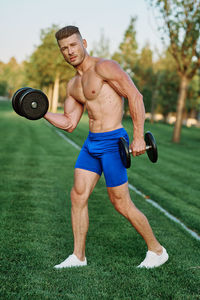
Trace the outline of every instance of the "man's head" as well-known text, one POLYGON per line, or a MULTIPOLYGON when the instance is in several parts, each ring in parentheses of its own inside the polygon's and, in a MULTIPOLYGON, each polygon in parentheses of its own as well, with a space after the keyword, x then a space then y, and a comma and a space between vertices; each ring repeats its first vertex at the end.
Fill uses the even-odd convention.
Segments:
POLYGON ((68 26, 62 28, 56 32, 55 36, 57 40, 58 41, 64 39, 62 38, 67 38, 74 34, 76 34, 82 39, 80 32, 78 27, 74 26, 70 26, 72 25, 68 26))
POLYGON ((75 67, 81 64, 83 61, 87 53, 86 49, 87 45, 87 44, 86 40, 82 39, 82 37, 79 31, 79 28, 75 26, 67 26, 63 28, 56 32, 55 36, 56 38, 61 51, 66 61, 70 64, 75 67))

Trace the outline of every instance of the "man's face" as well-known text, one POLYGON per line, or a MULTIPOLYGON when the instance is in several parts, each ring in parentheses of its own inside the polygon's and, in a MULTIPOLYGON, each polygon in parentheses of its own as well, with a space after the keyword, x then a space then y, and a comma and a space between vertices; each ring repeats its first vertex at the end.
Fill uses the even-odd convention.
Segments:
POLYGON ((71 35, 71 36, 58 41, 60 49, 63 55, 65 60, 70 64, 75 67, 81 64, 83 61, 85 57, 86 52, 86 48, 87 44, 86 41, 81 39, 78 34, 76 34, 71 35))

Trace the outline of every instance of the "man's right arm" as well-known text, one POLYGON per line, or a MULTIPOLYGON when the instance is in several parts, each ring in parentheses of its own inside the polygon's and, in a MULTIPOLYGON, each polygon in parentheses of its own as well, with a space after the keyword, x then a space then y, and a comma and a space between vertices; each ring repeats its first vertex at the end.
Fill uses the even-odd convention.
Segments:
POLYGON ((44 117, 46 120, 55 126, 68 132, 72 132, 75 129, 79 122, 84 110, 84 105, 83 105, 77 101, 71 96, 70 96, 68 92, 67 99, 65 100, 64 107, 64 112, 63 114, 47 112, 44 117))

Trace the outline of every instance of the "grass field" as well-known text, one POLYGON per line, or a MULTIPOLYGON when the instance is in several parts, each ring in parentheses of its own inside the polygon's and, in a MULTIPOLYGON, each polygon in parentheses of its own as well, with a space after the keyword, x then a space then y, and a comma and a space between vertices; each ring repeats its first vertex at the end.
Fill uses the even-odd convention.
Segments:
MULTIPOLYGON (((106 299, 111 300, 154 299, 200 299, 200 242, 191 237, 183 228, 176 224, 146 202, 143 198, 131 191, 131 197, 138 208, 147 216, 156 236, 169 252, 170 259, 163 267, 151 270, 144 270, 135 268, 145 256, 146 248, 144 241, 124 218, 115 211, 108 199, 103 176, 89 199, 90 225, 87 240, 87 249, 88 267, 54 270, 53 266, 63 260, 72 252, 73 240, 70 219, 70 190, 73 183, 73 167, 79 152, 58 135, 53 127, 49 127, 44 120, 29 121, 16 115, 12 110, 9 102, 0 102, 0 214, 0 299, 62 299, 87 300, 106 299)), ((129 170, 129 182, 178 218, 191 229, 200 234, 200 204, 199 199, 200 185, 199 164, 200 130, 195 128, 183 128, 181 145, 171 144, 172 126, 146 123, 146 130, 151 130, 156 138, 159 150, 159 162, 151 165, 146 156, 132 159, 132 166, 129 170)), ((81 146, 88 132, 87 116, 83 116, 80 124, 74 133, 66 135, 81 146)), ((124 125, 131 137, 131 127, 130 120, 125 120, 124 125)))

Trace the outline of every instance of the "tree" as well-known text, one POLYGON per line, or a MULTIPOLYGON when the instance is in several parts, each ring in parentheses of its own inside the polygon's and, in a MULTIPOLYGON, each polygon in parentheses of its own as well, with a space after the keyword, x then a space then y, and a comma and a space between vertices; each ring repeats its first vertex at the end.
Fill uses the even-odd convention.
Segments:
POLYGON ((110 50, 109 52, 110 44, 109 39, 105 37, 104 30, 102 29, 101 31, 100 38, 98 42, 94 42, 93 47, 93 48, 90 54, 98 57, 107 58, 107 59, 110 58, 110 50))
POLYGON ((169 46, 169 51, 173 57, 176 63, 176 67, 180 80, 179 91, 176 110, 176 121, 173 134, 173 142, 177 143, 180 141, 183 112, 184 111, 188 87, 190 82, 200 66, 200 0, 147 0, 153 6, 159 9, 160 15, 164 24, 160 29, 168 36, 170 45, 169 46))
POLYGON ((187 112, 188 112, 190 117, 194 118, 198 117, 198 113, 200 110, 200 78, 198 74, 197 73, 191 81, 188 90, 188 100, 186 104, 187 112))
POLYGON ((159 106, 159 112, 163 114, 165 122, 167 118, 167 117, 170 112, 175 112, 176 110, 176 102, 178 91, 179 78, 177 77, 177 73, 164 69, 166 70, 161 70, 157 72, 157 84, 159 87, 159 93, 157 97, 157 102, 159 106))
POLYGON ((4 80, 5 81, 0 81, 0 96, 7 96, 8 85, 6 81, 4 80))
MULTIPOLYGON (((111 58, 118 62, 121 66, 130 76, 133 80, 137 87, 137 80, 135 76, 136 70, 137 72, 137 68, 138 52, 137 54, 138 45, 136 39, 136 34, 135 27, 136 17, 131 17, 131 19, 128 27, 124 35, 123 40, 120 44, 119 47, 119 51, 115 52, 111 58)), ((129 110, 127 101, 125 101, 124 109, 125 111, 125 115, 127 115, 129 110)))
POLYGON ((18 63, 14 57, 12 57, 9 61, 8 63, 0 63, 0 77, 1 93, 11 98, 16 89, 17 89, 22 86, 23 86, 24 81, 24 77, 23 64, 18 64, 18 63))
POLYGON ((119 51, 115 53, 114 54, 112 58, 117 61, 119 62, 123 69, 130 73, 135 71, 136 63, 137 65, 138 53, 137 54, 138 45, 136 39, 136 34, 135 27, 136 17, 131 17, 130 23, 124 35, 123 41, 119 46, 119 51))
POLYGON ((175 62, 168 50, 168 49, 162 53, 159 58, 155 63, 156 79, 156 83, 158 91, 156 99, 158 106, 158 111, 163 114, 165 122, 167 119, 167 117, 170 112, 176 112, 176 108, 177 96, 179 91, 178 89, 180 80, 176 70, 176 67, 175 62))
POLYGON ((142 48, 142 49, 138 56, 137 66, 135 69, 135 77, 138 84, 139 89, 141 92, 143 96, 145 107, 146 112, 151 112, 151 121, 153 122, 154 118, 154 114, 156 109, 156 97, 157 93, 156 78, 156 74, 154 70, 153 54, 148 43, 142 48))

